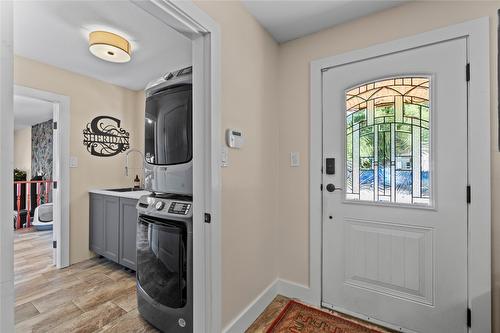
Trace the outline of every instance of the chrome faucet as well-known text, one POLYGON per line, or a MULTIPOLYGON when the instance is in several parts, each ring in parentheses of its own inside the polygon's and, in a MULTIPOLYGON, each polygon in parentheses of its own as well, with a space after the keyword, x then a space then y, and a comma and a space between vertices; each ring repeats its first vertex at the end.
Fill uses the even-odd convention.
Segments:
POLYGON ((144 156, 142 152, 140 150, 132 148, 133 149, 129 149, 126 154, 125 172, 126 177, 127 176, 129 176, 129 168, 128 164, 129 154, 133 152, 139 153, 141 155, 142 159, 143 160, 144 160, 144 156))

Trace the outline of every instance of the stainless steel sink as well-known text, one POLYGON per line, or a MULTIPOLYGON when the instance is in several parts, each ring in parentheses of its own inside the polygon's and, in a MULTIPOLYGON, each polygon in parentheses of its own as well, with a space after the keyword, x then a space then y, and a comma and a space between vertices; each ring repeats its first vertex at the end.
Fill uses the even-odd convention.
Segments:
POLYGON ((139 188, 134 188, 131 187, 127 188, 120 188, 112 189, 108 189, 105 191, 122 192, 129 192, 138 191, 142 191, 145 189, 139 188))

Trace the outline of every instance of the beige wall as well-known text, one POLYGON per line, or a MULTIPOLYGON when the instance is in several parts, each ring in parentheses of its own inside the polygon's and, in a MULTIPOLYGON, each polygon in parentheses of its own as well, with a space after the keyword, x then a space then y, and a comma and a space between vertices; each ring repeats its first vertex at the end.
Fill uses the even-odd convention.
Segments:
MULTIPOLYGON (((222 190, 222 235, 222 275, 223 327, 229 323, 277 277, 308 285, 308 217, 309 211, 308 198, 309 90, 309 65, 311 60, 333 55, 483 16, 491 16, 491 71, 496 73, 496 11, 500 6, 500 2, 413 2, 277 46, 237 2, 196 1, 220 26, 222 37, 222 127, 241 127, 247 136, 245 147, 239 151, 230 150, 230 167, 223 169, 222 190), (302 167, 289 168, 289 155, 290 151, 300 151, 302 158, 302 167), (276 109, 280 113, 276 120, 276 109), (274 208, 278 203, 278 214, 274 208)), ((493 196, 495 201, 500 189, 500 157, 496 150, 496 134, 492 136, 493 196)), ((500 255, 494 256, 494 314, 500 306, 500 255)), ((498 251, 500 236, 500 208, 495 207, 493 213, 493 252, 498 251)), ((491 113, 496 118, 496 83, 492 75, 491 113)), ((500 319, 495 315, 495 328, 500 331, 500 319)), ((492 121, 492 130, 495 134, 496 127, 492 121)))
POLYGON ((230 150, 229 157, 230 166, 222 169, 222 323, 223 327, 233 319, 277 277, 277 267, 275 263, 277 207, 277 157, 278 149, 276 82, 278 47, 269 35, 242 6, 239 2, 200 2, 196 3, 211 16, 221 27, 221 51, 222 79, 221 108, 222 128, 235 127, 242 129, 245 136, 245 144, 241 150, 230 150))
POLYGON ((19 129, 14 131, 14 168, 16 168, 27 172, 27 180, 31 179, 31 144, 32 146, 31 137, 31 127, 19 129))
POLYGON ((299 168, 289 168, 289 151, 300 151, 302 156, 308 156, 309 132, 309 65, 311 60, 329 56, 410 35, 484 16, 490 16, 491 46, 491 112, 492 148, 493 228, 492 232, 493 244, 493 306, 495 332, 500 332, 500 206, 495 204, 500 198, 500 155, 497 150, 497 137, 496 130, 497 109, 496 56, 497 52, 496 33, 497 22, 496 13, 500 5, 500 1, 482 2, 477 1, 469 2, 438 2, 427 1, 423 2, 413 2, 305 37, 280 45, 279 64, 279 99, 280 103, 279 134, 279 228, 281 236, 277 262, 280 277, 302 284, 308 284, 308 170, 306 163, 299 168))
POLYGON ((128 179, 124 174, 124 154, 102 158, 90 155, 83 144, 82 130, 95 117, 101 115, 109 115, 122 120, 121 126, 130 132, 130 144, 132 148, 142 148, 142 135, 137 134, 143 125, 143 121, 139 121, 142 110, 137 108, 139 99, 142 93, 130 90, 21 57, 16 56, 14 62, 14 78, 15 84, 68 96, 70 100, 70 155, 78 157, 78 168, 70 168, 70 262, 74 263, 89 258, 93 254, 88 250, 89 232, 89 220, 88 189, 99 188, 108 188, 132 185, 133 173, 128 179))

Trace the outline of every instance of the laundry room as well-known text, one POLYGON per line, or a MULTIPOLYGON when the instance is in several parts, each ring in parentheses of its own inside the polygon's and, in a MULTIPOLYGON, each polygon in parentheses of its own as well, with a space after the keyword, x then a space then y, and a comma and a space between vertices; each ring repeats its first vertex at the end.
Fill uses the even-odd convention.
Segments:
POLYGON ((89 330, 102 328, 105 324, 116 330, 126 317, 138 329, 170 331, 158 318, 171 315, 170 326, 192 328, 192 156, 192 42, 187 36, 132 2, 87 2, 42 1, 38 2, 15 2, 14 7, 15 172, 13 221, 16 331, 60 330, 69 331, 80 325, 90 325, 89 330), (106 317, 105 321, 87 321, 91 313, 106 317))

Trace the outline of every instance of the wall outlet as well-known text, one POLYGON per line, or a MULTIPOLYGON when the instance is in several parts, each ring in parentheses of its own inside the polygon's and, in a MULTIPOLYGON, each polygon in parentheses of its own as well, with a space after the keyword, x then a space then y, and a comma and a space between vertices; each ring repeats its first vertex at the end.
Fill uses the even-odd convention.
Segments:
POLYGON ((292 167, 296 167, 300 166, 300 153, 298 152, 291 152, 290 155, 290 166, 292 167))

